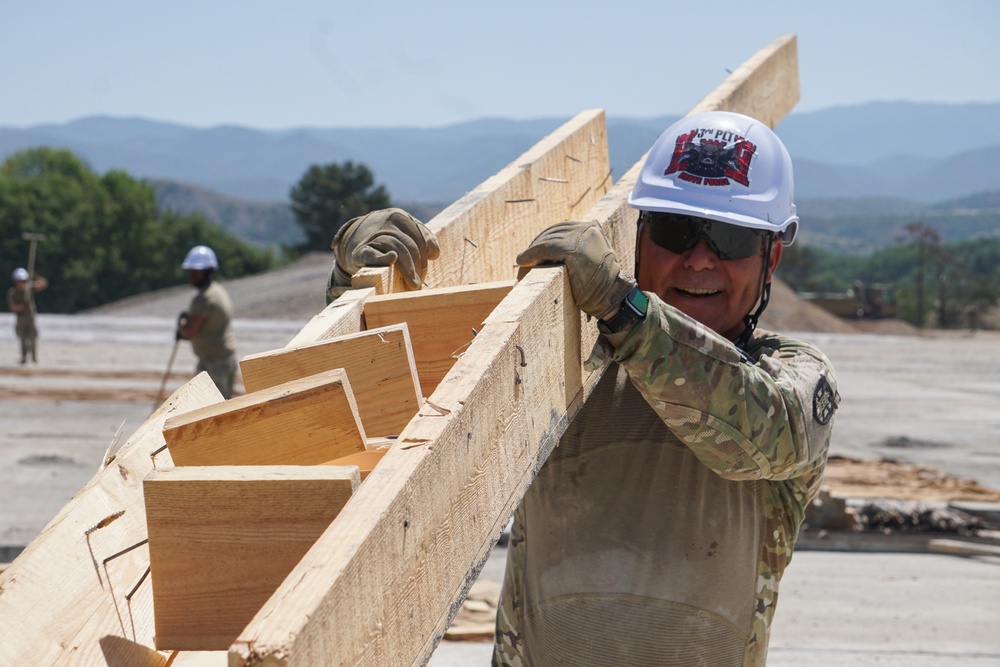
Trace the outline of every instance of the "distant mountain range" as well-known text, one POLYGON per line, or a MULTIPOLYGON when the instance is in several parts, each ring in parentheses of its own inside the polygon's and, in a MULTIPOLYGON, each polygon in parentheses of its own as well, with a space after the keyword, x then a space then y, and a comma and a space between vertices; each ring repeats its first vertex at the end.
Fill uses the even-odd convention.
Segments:
MULTIPOLYGON (((437 128, 296 128, 274 132, 230 125, 204 129, 134 118, 89 117, 62 124, 47 124, 21 128, 0 126, 0 160, 19 150, 40 145, 69 148, 99 172, 119 168, 155 183, 162 205, 182 212, 199 211, 247 239, 263 243, 293 243, 301 237, 287 208, 288 191, 310 165, 353 160, 367 164, 396 201, 435 211, 461 197, 562 124, 567 118, 523 120, 484 119, 437 128)), ((899 201, 915 210, 986 191, 1000 190, 1000 174, 995 157, 1000 151, 1000 103, 953 105, 899 102, 882 102, 789 115, 777 128, 796 164, 796 200, 879 198, 899 201)), ((609 147, 613 173, 619 176, 635 163, 676 116, 646 119, 608 117, 609 147)))

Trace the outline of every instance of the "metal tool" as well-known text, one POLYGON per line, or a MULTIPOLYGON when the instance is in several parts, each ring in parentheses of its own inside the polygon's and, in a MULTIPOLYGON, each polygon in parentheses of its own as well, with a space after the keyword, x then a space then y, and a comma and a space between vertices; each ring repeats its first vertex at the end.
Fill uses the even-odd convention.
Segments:
POLYGON ((34 268, 37 243, 46 241, 46 237, 44 234, 27 232, 22 232, 22 238, 30 242, 29 251, 29 256, 27 269, 29 278, 26 285, 25 292, 26 302, 30 304, 30 297, 35 277, 34 268))
POLYGON ((154 411, 160 406, 164 398, 164 394, 167 381, 170 375, 175 358, 181 341, 181 337, 175 336, 175 340, 167 366, 153 407, 154 411))

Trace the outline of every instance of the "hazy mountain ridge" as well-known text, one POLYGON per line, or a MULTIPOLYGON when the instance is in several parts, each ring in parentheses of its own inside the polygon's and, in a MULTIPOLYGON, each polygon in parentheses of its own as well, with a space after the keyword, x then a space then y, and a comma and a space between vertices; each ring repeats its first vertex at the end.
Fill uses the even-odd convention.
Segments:
MULTIPOLYGON (((242 199, 277 202, 287 199, 288 191, 311 164, 354 160, 366 163, 397 199, 420 202, 452 202, 517 157, 567 119, 551 118, 524 120, 483 119, 436 128, 292 128, 285 130, 259 130, 232 125, 198 128, 135 118, 114 118, 97 116, 60 124, 45 124, 24 128, 0 127, 0 159, 15 151, 39 145, 62 146, 74 151, 98 171, 121 168, 138 177, 188 182, 242 199)), ((933 201, 1000 187, 1000 173, 989 167, 1000 144, 1000 104, 949 105, 924 103, 886 102, 789 115, 777 128, 797 164, 798 194, 803 197, 889 195, 933 201)), ((645 119, 610 117, 607 122, 613 174, 620 175, 639 159, 676 115, 645 119)))
MULTIPOLYGON (((284 130, 259 130, 232 125, 198 128, 138 118, 113 118, 96 116, 61 124, 43 124, 25 128, 0 127, 0 160, 19 150, 41 145, 69 148, 98 172, 119 168, 155 183, 161 205, 181 213, 198 212, 249 241, 270 244, 294 243, 302 237, 287 206, 288 192, 310 165, 353 160, 367 164, 396 201, 424 208, 425 218, 464 195, 566 121, 560 117, 525 120, 483 119, 436 128, 292 128, 284 130)), ((886 225, 897 216, 918 215, 930 207, 939 212, 956 208, 948 201, 978 193, 1000 191, 1000 171, 993 165, 1000 146, 1000 104, 953 105, 899 102, 884 102, 788 115, 778 128, 796 163, 796 195, 803 218, 814 217, 832 231, 833 218, 884 215, 886 225), (820 213, 834 206, 854 213, 820 213)), ((633 165, 676 116, 645 119, 610 117, 607 121, 612 174, 617 178, 633 165)))

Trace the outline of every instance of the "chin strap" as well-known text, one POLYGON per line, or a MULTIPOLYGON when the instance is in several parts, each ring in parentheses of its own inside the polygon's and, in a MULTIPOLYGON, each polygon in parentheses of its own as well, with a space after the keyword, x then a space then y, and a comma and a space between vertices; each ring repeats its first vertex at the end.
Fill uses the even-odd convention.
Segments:
POLYGON ((741 334, 736 338, 734 342, 741 351, 745 349, 758 323, 759 318, 767 306, 770 298, 771 284, 767 279, 767 269, 772 248, 773 242, 773 237, 768 236, 762 269, 762 275, 761 286, 759 292, 759 304, 756 310, 752 313, 746 315, 743 320, 745 327, 741 334))

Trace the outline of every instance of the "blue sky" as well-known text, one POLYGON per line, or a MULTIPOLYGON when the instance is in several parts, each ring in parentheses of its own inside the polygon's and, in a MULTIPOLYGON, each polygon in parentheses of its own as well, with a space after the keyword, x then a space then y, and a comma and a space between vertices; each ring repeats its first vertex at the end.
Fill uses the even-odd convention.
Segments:
POLYGON ((127 2, 123 0, 0 0, 0 125, 20 127, 98 114, 168 121, 201 127, 230 124, 269 129, 309 126, 438 126, 479 118, 571 117, 583 109, 602 108, 614 116, 650 117, 686 112, 756 50, 782 34, 798 35, 802 97, 796 112, 875 101, 1000 102, 1000 41, 994 34, 1000 19, 1000 2, 990 0, 927 1, 838 0, 834 3, 775 0, 648 1, 582 0, 555 2, 518 0, 490 3, 461 0, 319 2, 312 0, 127 2))

